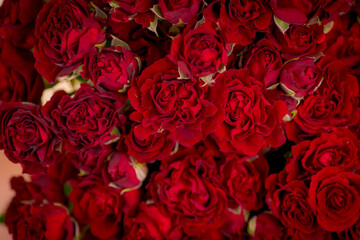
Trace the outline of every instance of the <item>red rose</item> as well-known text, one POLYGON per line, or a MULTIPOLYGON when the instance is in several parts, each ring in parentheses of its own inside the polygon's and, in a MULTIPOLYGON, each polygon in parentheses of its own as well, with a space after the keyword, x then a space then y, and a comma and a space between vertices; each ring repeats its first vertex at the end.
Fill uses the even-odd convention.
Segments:
POLYGON ((5 0, 0 7, 0 38, 5 39, 12 43, 15 46, 28 49, 32 48, 35 42, 34 30, 35 26, 35 21, 38 13, 42 7, 44 1, 38 0, 5 0))
POLYGON ((299 57, 304 56, 315 56, 321 52, 326 48, 325 34, 324 33, 323 26, 316 23, 315 24, 298 26, 291 25, 283 34, 277 27, 272 34, 267 35, 272 42, 279 50, 282 54, 283 58, 290 59, 299 57))
POLYGON ((287 110, 284 102, 279 101, 272 106, 265 98, 262 92, 262 84, 254 79, 246 70, 235 70, 231 69, 217 76, 216 81, 214 86, 210 88, 211 96, 223 95, 218 99, 227 99, 223 102, 218 102, 224 112, 225 118, 224 122, 218 127, 213 135, 222 152, 231 152, 236 151, 248 155, 255 155, 261 149, 265 148, 269 145, 273 147, 277 147, 283 144, 286 140, 281 131, 279 122, 286 113, 287 110))
POLYGON ((323 1, 321 0, 303 0, 305 1, 295 0, 284 1, 282 0, 270 0, 270 4, 274 12, 275 16, 285 22, 296 25, 301 25, 307 23, 311 18, 317 14, 323 1))
POLYGON ((266 89, 267 88, 277 83, 278 81, 280 71, 282 67, 282 62, 280 54, 270 41, 266 39, 262 39, 253 47, 245 57, 244 64, 244 68, 249 69, 250 75, 254 76, 256 80, 261 81, 266 89))
POLYGON ((228 56, 228 48, 222 38, 216 24, 210 21, 208 21, 193 29, 193 24, 188 25, 184 32, 178 36, 172 41, 170 55, 170 59, 176 63, 182 73, 188 77, 205 77, 211 74, 217 73, 221 68, 227 64, 228 56))
POLYGON ((269 213, 263 212, 259 214, 250 219, 249 224, 249 228, 251 232, 252 230, 252 226, 256 227, 255 228, 253 234, 252 232, 253 238, 255 240, 261 240, 265 239, 278 240, 286 239, 285 237, 286 235, 285 230, 283 226, 279 220, 271 214, 269 213))
POLYGON ((58 77, 64 76, 70 73, 82 64, 84 56, 97 50, 96 45, 103 42, 105 35, 99 23, 93 18, 91 18, 85 1, 81 0, 77 1, 71 0, 51 0, 44 5, 37 18, 35 31, 35 35, 38 41, 35 46, 34 53, 36 61, 35 66, 41 75, 50 83, 55 83, 58 77))
POLYGON ((220 167, 221 175, 224 188, 229 197, 230 201, 229 205, 235 208, 239 205, 246 210, 257 210, 261 208, 263 204, 263 200, 265 189, 263 184, 268 173, 269 169, 268 163, 262 155, 251 158, 241 158, 236 155, 228 155, 224 163, 220 167))
POLYGON ((128 96, 131 104, 136 111, 130 114, 130 119, 141 124, 137 126, 136 134, 139 139, 145 139, 155 133, 161 133, 165 130, 170 132, 170 136, 184 146, 189 147, 197 143, 210 133, 213 132, 222 119, 220 111, 212 102, 212 98, 207 99, 206 91, 206 87, 201 87, 201 83, 191 79, 180 79, 176 65, 166 58, 164 58, 153 64, 143 71, 139 78, 133 82, 135 84, 128 90, 128 96))
POLYGON ((286 183, 286 172, 282 172, 279 174, 270 175, 266 181, 266 187, 268 191, 267 196, 267 202, 269 207, 272 212, 282 223, 287 229, 289 235, 294 236, 295 239, 328 239, 325 233, 318 224, 312 209, 307 201, 308 195, 308 188, 303 181, 296 180, 286 183))
POLYGON ((25 239, 36 240, 40 239, 57 240, 72 240, 74 236, 74 227, 72 221, 65 208, 57 205, 47 204, 41 205, 23 204, 15 208, 9 208, 6 215, 11 215, 11 218, 6 218, 5 222, 14 238, 12 239, 25 239))
POLYGON ((121 222, 124 215, 132 215, 139 201, 139 191, 131 191, 121 195, 117 189, 106 186, 100 182, 96 182, 90 179, 83 179, 80 183, 74 184, 72 191, 70 192, 69 199, 73 204, 73 213, 77 220, 81 223, 89 225, 91 233, 96 237, 100 239, 107 239, 118 236, 122 230, 122 226, 121 222))
POLYGON ((176 144, 174 140, 169 137, 169 133, 165 132, 152 134, 147 136, 137 130, 143 128, 135 123, 131 129, 129 134, 125 136, 125 143, 128 148, 128 154, 134 158, 137 162, 141 163, 145 163, 152 162, 156 160, 161 160, 170 155, 176 144))
POLYGON ((280 78, 280 84, 284 91, 295 97, 300 98, 313 93, 320 84, 323 78, 322 69, 315 65, 314 59, 302 57, 302 58, 297 59, 289 61, 284 65, 281 71, 280 78))
POLYGON ((360 166, 359 157, 360 152, 358 147, 359 143, 355 134, 353 134, 350 130, 343 128, 339 128, 331 133, 322 133, 321 136, 311 140, 303 141, 292 147, 292 152, 293 156, 286 168, 289 173, 289 179, 302 179, 309 178, 321 170, 326 167, 337 167, 343 170, 348 170, 359 169, 360 166))
POLYGON ((225 192, 217 185, 216 169, 215 160, 211 157, 201 156, 195 152, 201 152, 201 149, 190 149, 178 153, 168 159, 169 165, 162 164, 160 171, 154 174, 149 186, 151 194, 156 203, 160 203, 171 213, 176 216, 176 224, 183 228, 185 233, 190 236, 200 236, 208 231, 217 229, 221 226, 227 206, 225 192))
POLYGON ((221 0, 220 18, 219 20, 221 27, 225 32, 227 39, 230 43, 238 43, 245 46, 251 43, 252 39, 255 37, 255 33, 259 31, 266 32, 272 20, 272 13, 268 6, 266 1, 260 0, 246 0, 241 2, 234 0, 221 0))
POLYGON ((108 48, 103 48, 101 53, 93 53, 85 57, 81 75, 85 78, 89 79, 95 84, 103 87, 111 91, 116 91, 121 90, 130 84, 130 80, 131 82, 137 74, 139 70, 138 62, 135 57, 137 56, 129 51, 119 46, 120 47, 108 48))
MULTIPOLYGON (((248 237, 246 233, 245 233, 248 217, 248 212, 240 207, 238 207, 234 209, 229 208, 229 209, 225 211, 225 217, 223 225, 217 234, 214 234, 214 239, 225 239, 224 235, 225 236, 226 236, 228 240, 243 239, 249 239, 246 237, 248 237), (216 235, 220 235, 221 236, 216 236, 216 235)), ((213 231, 208 231, 209 236, 214 233, 213 231)), ((207 235, 205 235, 201 237, 205 237, 207 235)), ((205 239, 207 238, 203 238, 201 239, 205 239)))
MULTIPOLYGON (((63 92, 59 92, 55 93, 50 101, 42 109, 46 118, 50 121, 53 128, 62 140, 67 151, 78 155, 83 159, 87 159, 92 160, 96 159, 101 160, 101 156, 106 155, 107 148, 112 142, 117 140, 119 131, 117 127, 122 121, 123 116, 120 114, 120 110, 124 105, 124 100, 121 96, 111 92, 108 92, 102 89, 92 89, 90 85, 86 84, 82 84, 80 89, 76 91, 72 99, 63 92)), ((86 164, 82 167, 89 168, 92 164, 86 164)))
POLYGON ((142 202, 139 206, 137 215, 132 218, 128 218, 124 223, 125 233, 124 240, 143 239, 155 239, 153 240, 171 239, 178 240, 182 239, 183 232, 176 226, 173 216, 165 209, 155 204, 149 204, 142 202))
POLYGON ((338 234, 339 239, 344 240, 356 240, 360 239, 360 219, 359 221, 354 224, 354 225, 349 228, 348 228, 344 231, 338 234))
POLYGON ((56 148, 58 147, 59 141, 51 130, 49 125, 42 116, 40 106, 36 105, 28 104, 4 102, 0 102, 0 115, 1 127, 0 131, 1 141, 6 156, 14 163, 21 163, 24 172, 29 173, 37 173, 46 169, 50 165, 54 164, 56 148))
POLYGON ((320 225, 326 230, 335 232, 339 232, 344 230, 356 223, 359 219, 360 213, 360 175, 352 172, 344 172, 338 168, 325 168, 312 177, 310 185, 308 201, 314 212, 320 225))
POLYGON ((39 75, 34 67, 34 59, 31 52, 15 48, 7 41, 0 40, 0 100, 7 101, 22 101, 39 103, 44 88, 44 84, 40 75, 39 75))
POLYGON ((178 1, 170 0, 172 1, 163 0, 159 0, 159 7, 164 18, 170 22, 170 23, 175 24, 179 23, 180 19, 183 23, 188 23, 195 17, 199 10, 201 4, 201 0, 192 0, 178 1))

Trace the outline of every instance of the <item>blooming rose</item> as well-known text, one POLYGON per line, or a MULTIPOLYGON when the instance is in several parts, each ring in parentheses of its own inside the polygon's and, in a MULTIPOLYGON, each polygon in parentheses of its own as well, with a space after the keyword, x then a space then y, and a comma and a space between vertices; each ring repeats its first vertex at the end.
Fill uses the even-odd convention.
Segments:
POLYGON ((270 209, 277 218, 281 221, 284 226, 288 228, 288 234, 293 235, 295 239, 302 239, 306 238, 313 239, 327 239, 325 233, 318 224, 312 209, 307 201, 308 195, 308 188, 303 181, 295 180, 290 182, 286 182, 286 172, 281 172, 278 174, 274 174, 269 176, 266 181, 266 189, 268 190, 267 197, 267 202, 270 209))
POLYGON ((312 177, 310 185, 308 201, 317 218, 319 225, 326 230, 335 232, 339 232, 344 230, 356 223, 359 219, 360 213, 360 175, 352 172, 345 172, 335 167, 328 167, 320 171, 312 177))
POLYGON ((311 95, 316 89, 322 81, 322 71, 319 67, 314 64, 314 59, 302 57, 302 58, 297 59, 287 62, 283 67, 280 74, 280 83, 283 89, 295 97, 303 97, 307 95, 311 95))
POLYGON ((176 63, 182 73, 189 77, 204 77, 218 72, 221 67, 226 65, 228 57, 227 54, 229 50, 222 38, 216 24, 210 21, 192 29, 192 24, 189 24, 182 34, 178 36, 172 41, 170 55, 170 59, 176 63))
POLYGON ((141 202, 138 209, 138 213, 133 218, 129 218, 124 222, 125 240, 140 239, 155 239, 153 240, 171 239, 178 240, 182 239, 182 232, 175 224, 174 217, 164 208, 157 204, 148 204, 144 202, 141 202))
POLYGON ((5 0, 0 7, 0 38, 6 39, 14 45, 14 46, 28 49, 32 48, 35 42, 34 30, 35 26, 35 21, 38 13, 42 7, 44 1, 38 0, 5 0))
POLYGON ((201 87, 201 83, 191 79, 180 79, 176 65, 166 58, 164 58, 145 69, 129 90, 128 95, 130 102, 135 111, 130 115, 130 119, 141 124, 137 126, 135 133, 139 139, 146 139, 151 135, 157 133, 161 133, 165 130, 170 132, 171 137, 184 146, 189 147, 197 143, 210 133, 213 132, 222 119, 219 109, 211 102, 218 98, 218 97, 208 99, 206 93, 206 87, 201 87))
MULTIPOLYGON (((120 110, 124 105, 124 99, 114 93, 106 91, 100 88, 96 89, 92 89, 90 85, 86 84, 82 84, 80 89, 76 91, 72 99, 63 92, 59 92, 55 93, 49 102, 42 108, 45 116, 64 143, 65 149, 71 153, 77 154, 83 159, 87 159, 92 160, 97 159, 101 160, 100 156, 105 155, 109 145, 119 137, 117 127, 122 121, 123 116, 120 114, 120 110)), ((89 168, 92 164, 86 164, 82 167, 89 168)))
POLYGON ((215 132, 214 137, 222 152, 228 152, 237 151, 241 153, 254 156, 259 150, 268 146, 277 147, 281 145, 286 141, 281 131, 279 122, 286 113, 287 110, 284 102, 278 100, 273 106, 266 100, 262 92, 262 84, 249 75, 248 71, 242 69, 240 70, 231 69, 217 76, 216 81, 214 86, 210 88, 211 96, 224 95, 219 98, 226 100, 218 103, 224 111, 225 119, 215 132))
POLYGON ((87 2, 80 0, 76 1, 72 0, 51 0, 44 5, 37 18, 35 32, 37 40, 34 51, 34 55, 36 60, 35 66, 41 75, 50 83, 55 83, 58 77, 64 76, 70 73, 82 64, 84 56, 97 50, 95 45, 103 42, 105 35, 100 25, 94 18, 90 17, 90 13, 87 7, 87 2))
POLYGON ((282 67, 282 62, 280 54, 270 41, 266 39, 262 39, 251 49, 245 57, 244 64, 245 68, 249 69, 250 75, 254 76, 256 80, 261 81, 266 89, 267 88, 277 83, 278 81, 280 71, 282 67))
POLYGON ((289 173, 288 179, 302 179, 309 178, 321 170, 326 167, 337 167, 343 170, 348 170, 359 169, 360 166, 359 157, 360 152, 358 147, 359 143, 355 135, 350 130, 343 128, 337 128, 334 132, 328 133, 323 133, 318 137, 312 140, 303 141, 292 147, 292 152, 293 156, 286 168, 289 173))
POLYGON ((175 141, 169 137, 169 132, 155 133, 147 136, 138 131, 137 129, 142 127, 134 123, 131 129, 129 134, 125 136, 125 143, 128 148, 128 154, 137 160, 137 162, 142 163, 152 162, 156 160, 160 160, 165 158, 169 156, 175 146, 175 141))
POLYGON ((286 132, 289 139, 295 141, 299 141, 302 137, 318 135, 324 131, 328 131, 337 126, 351 126, 357 123, 360 116, 358 104, 359 88, 358 82, 355 76, 348 73, 348 69, 339 61, 334 61, 327 57, 323 57, 318 64, 323 70, 324 79, 315 94, 307 97, 297 108, 297 114, 293 121, 288 124, 286 128, 286 132))
POLYGON ((50 128, 49 124, 45 120, 42 115, 40 106, 31 104, 27 104, 6 102, 0 102, 0 116, 1 126, 0 133, 1 139, 0 141, 4 149, 5 154, 9 160, 15 163, 21 163, 24 172, 29 173, 36 173, 45 170, 50 165, 54 164, 55 160, 55 153, 59 142, 55 135, 50 128))
POLYGON ((85 78, 90 79, 95 85, 99 85, 108 90, 113 91, 121 90, 126 86, 130 85, 130 81, 134 78, 139 70, 138 62, 135 57, 136 55, 122 47, 118 46, 119 47, 107 48, 103 48, 101 53, 96 52, 89 55, 85 57, 81 75, 85 78))
POLYGON ((285 22, 296 25, 300 25, 304 24, 314 16, 317 14, 323 1, 319 0, 303 0, 305 1, 293 0, 286 1, 278 0, 270 0, 270 4, 274 12, 275 16, 285 22))
POLYGON ((22 101, 39 103, 44 86, 41 76, 39 75, 34 67, 34 58, 30 52, 13 47, 10 42, 0 39, 0 100, 5 101, 22 101))
POLYGON ((266 1, 260 0, 247 0, 243 1, 231 0, 221 0, 220 18, 219 21, 222 29, 224 29, 227 40, 231 43, 238 43, 244 46, 250 44, 252 39, 254 38, 257 31, 266 31, 268 28, 272 20, 272 13, 267 4, 266 1))
POLYGON ((236 155, 228 155, 224 163, 220 167, 222 181, 227 194, 231 200, 229 205, 235 208, 239 205, 246 210, 257 210, 261 208, 263 204, 263 198, 265 194, 264 182, 269 170, 268 164, 264 157, 260 155, 253 158, 241 158, 236 155))
POLYGON ((100 239, 108 239, 112 237, 116 237, 122 230, 121 222, 124 215, 128 215, 131 216, 137 206, 139 199, 139 192, 135 190, 121 195, 118 190, 105 185, 101 182, 84 178, 81 182, 73 184, 73 188, 69 196, 70 203, 73 203, 73 213, 77 220, 81 223, 89 225, 91 233, 96 237, 100 239))
POLYGON ((160 203, 171 213, 176 217, 176 224, 179 224, 189 236, 200 236, 208 231, 212 229, 217 229, 221 226, 227 206, 225 192, 217 185, 216 168, 215 161, 211 156, 202 155, 197 154, 203 151, 200 149, 188 149, 190 150, 181 151, 166 160, 169 164, 162 164, 160 171, 154 174, 149 186, 151 194, 156 203, 160 203))
POLYGON ((180 19, 183 23, 189 23, 195 16, 198 12, 200 7, 201 1, 199 0, 187 0, 183 1, 169 0, 171 1, 165 0, 159 0, 159 7, 164 18, 170 22, 170 23, 175 24, 179 23, 180 19))
POLYGON ((277 27, 272 34, 268 34, 267 36, 278 49, 282 54, 283 58, 290 59, 299 57, 304 56, 315 56, 324 50, 326 46, 325 36, 323 26, 316 23, 309 25, 300 25, 302 26, 291 25, 283 34, 277 27))
POLYGON ((72 240, 74 236, 74 227, 70 217, 64 207, 51 204, 40 205, 28 204, 23 204, 13 208, 9 208, 6 215, 7 216, 5 222, 14 238, 12 239, 25 239, 36 240, 40 239, 59 240, 72 240))

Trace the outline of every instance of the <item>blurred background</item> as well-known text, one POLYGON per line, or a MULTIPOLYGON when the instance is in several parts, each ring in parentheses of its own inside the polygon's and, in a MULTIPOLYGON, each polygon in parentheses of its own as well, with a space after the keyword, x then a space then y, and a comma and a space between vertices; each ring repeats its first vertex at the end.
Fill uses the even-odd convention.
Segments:
MULTIPOLYGON (((11 199, 14 195, 14 194, 10 187, 10 180, 12 176, 20 175, 21 173, 21 166, 17 164, 14 164, 7 159, 3 152, 4 151, 0 151, 0 206, 0 214, 4 213, 11 199)), ((8 231, 4 224, 0 224, 0 240, 8 240, 12 239, 8 232, 8 231)), ((0 6, 2 5, 3 1, 4 0, 0 0, 0 6)))

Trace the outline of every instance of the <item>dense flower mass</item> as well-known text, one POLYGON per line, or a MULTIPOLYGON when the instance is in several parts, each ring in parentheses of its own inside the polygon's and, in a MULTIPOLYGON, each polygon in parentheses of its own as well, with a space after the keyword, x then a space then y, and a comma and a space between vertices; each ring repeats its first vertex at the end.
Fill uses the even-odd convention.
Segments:
POLYGON ((85 240, 139 240, 143 239, 206 240, 272 239, 347 240, 360 238, 360 108, 359 104, 360 48, 360 4, 353 0, 82 0, 4 0, 0 10, 0 147, 11 162, 19 164, 26 175, 11 178, 11 186, 15 193, 4 216, 4 222, 14 239, 85 240))

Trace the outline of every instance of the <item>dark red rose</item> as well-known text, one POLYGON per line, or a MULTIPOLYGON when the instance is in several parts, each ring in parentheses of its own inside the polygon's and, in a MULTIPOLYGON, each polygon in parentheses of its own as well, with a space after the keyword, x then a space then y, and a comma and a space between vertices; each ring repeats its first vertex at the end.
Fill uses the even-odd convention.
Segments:
POLYGON ((337 128, 334 132, 328 133, 323 133, 318 137, 312 140, 303 141, 292 147, 292 152, 293 156, 286 168, 289 173, 288 179, 302 179, 309 178, 314 175, 322 169, 326 167, 337 167, 343 170, 348 170, 359 169, 360 166, 359 157, 360 152, 358 147, 359 145, 356 135, 349 130, 344 128, 337 128))
POLYGON ((248 217, 248 212, 240 207, 238 207, 234 209, 229 208, 225 213, 225 217, 223 225, 219 231, 221 233, 221 237, 213 238, 216 239, 225 239, 225 236, 227 237, 226 239, 232 240, 239 239, 248 239, 246 234, 245 233, 248 217))
POLYGON ((269 169, 268 163, 262 155, 251 158, 241 158, 236 155, 228 155, 224 163, 220 166, 221 176, 224 188, 230 200, 229 206, 235 208, 240 205, 242 209, 251 210, 259 210, 263 206, 265 193, 264 181, 267 176, 269 169))
POLYGON ((210 156, 200 156, 201 149, 191 149, 189 150, 181 151, 168 159, 169 164, 162 164, 160 171, 154 174, 148 186, 152 196, 156 203, 160 203, 172 214, 176 217, 176 224, 183 228, 184 232, 190 236, 201 236, 210 230, 218 229, 223 224, 225 210, 227 209, 226 198, 224 191, 217 184, 218 180, 217 178, 215 160, 210 156))
POLYGON ((14 238, 12 239, 25 239, 36 240, 40 239, 57 240, 72 240, 74 236, 74 227, 71 218, 68 214, 67 210, 62 206, 50 204, 39 205, 27 204, 23 204, 13 208, 8 208, 6 216, 11 215, 6 218, 5 222, 14 238))
POLYGON ((0 7, 0 38, 5 39, 11 42, 14 46, 28 49, 32 48, 35 42, 34 30, 35 26, 35 21, 38 13, 42 7, 44 1, 38 0, 33 1, 31 0, 5 0, 0 7))
POLYGON ((124 223, 125 233, 124 240, 145 239, 152 239, 157 240, 168 239, 181 240, 183 234, 181 230, 176 226, 174 218, 165 208, 163 208, 156 204, 141 202, 138 209, 138 213, 132 218, 128 218, 124 223))
POLYGON ((220 18, 219 20, 221 28, 225 31, 226 39, 231 43, 237 43, 245 46, 251 43, 252 39, 255 37, 255 33, 259 31, 263 32, 267 30, 272 20, 272 13, 268 6, 267 1, 261 0, 247 0, 243 1, 231 0, 221 0, 220 18))
POLYGON ((199 10, 201 4, 201 0, 187 0, 183 1, 171 0, 170 1, 166 0, 159 0, 159 7, 164 18, 170 22, 170 23, 175 24, 179 23, 180 21, 184 23, 188 23, 195 17, 199 10))
POLYGON ((110 159, 107 163, 105 168, 103 171, 103 179, 112 186, 122 190, 126 190, 126 191, 139 188, 147 175, 147 169, 146 165, 140 164, 130 157, 125 153, 120 152, 116 152, 111 155, 110 159))
POLYGON ((219 109, 211 102, 218 97, 208 99, 206 92, 206 87, 202 87, 200 82, 192 79, 180 79, 176 64, 175 66, 168 58, 164 58, 153 64, 143 71, 139 78, 133 82, 135 84, 128 90, 128 96, 132 106, 136 111, 130 115, 130 119, 141 124, 137 126, 136 132, 138 139, 145 139, 153 134, 165 131, 169 131, 171 137, 184 146, 189 147, 197 143, 209 134, 213 132, 222 119, 219 109))
POLYGON ((55 83, 58 77, 64 76, 70 73, 81 65, 85 56, 90 53, 98 51, 95 45, 103 43, 105 35, 99 23, 95 19, 91 17, 85 1, 81 0, 77 1, 71 0, 51 0, 44 5, 37 18, 35 32, 37 40, 34 51, 34 55, 36 60, 35 66, 41 75, 50 83, 55 83))
POLYGON ((80 183, 74 184, 69 196, 70 203, 73 203, 73 213, 79 223, 88 224, 91 232, 94 236, 100 239, 108 239, 117 236, 122 230, 122 226, 121 222, 124 216, 135 214, 133 213, 139 201, 139 192, 135 190, 133 191, 127 192, 121 195, 119 190, 105 185, 100 182, 95 182, 92 180, 83 179, 80 183))
POLYGON ((351 7, 356 5, 356 1, 352 0, 324 0, 324 2, 322 4, 321 11, 322 9, 324 18, 330 19, 330 20, 338 16, 338 15, 342 15, 350 11, 351 7))
POLYGON ((321 52, 326 48, 325 34, 324 33, 323 26, 316 23, 315 24, 298 26, 294 25, 290 25, 288 29, 283 33, 277 27, 272 34, 268 34, 267 36, 278 49, 282 53, 282 57, 286 59, 290 59, 299 57, 304 56, 315 56, 321 52))
POLYGON ((360 71, 358 67, 360 63, 360 49, 359 45, 360 39, 360 23, 355 19, 351 19, 351 14, 346 14, 339 17, 335 19, 333 23, 334 25, 331 30, 326 36, 327 47, 325 51, 326 55, 328 55, 339 60, 344 64, 351 68, 354 73, 358 76, 360 75, 360 71))
POLYGON ((218 102, 224 112, 225 118, 224 122, 218 128, 213 135, 222 152, 231 152, 236 151, 243 154, 250 155, 255 155, 261 149, 265 148, 269 145, 273 147, 277 147, 281 145, 285 142, 285 138, 282 133, 280 127, 280 121, 285 115, 287 111, 285 102, 277 101, 273 106, 265 98, 262 92, 263 87, 261 83, 257 81, 245 70, 235 70, 231 69, 217 76, 214 86, 210 88, 211 93, 210 97, 213 96, 223 95, 218 99, 225 99, 225 102, 218 102))
POLYGON ((303 97, 307 95, 311 95, 320 85, 323 78, 322 69, 315 65, 314 60, 315 59, 303 57, 298 59, 292 60, 287 62, 283 67, 280 74, 280 84, 284 91, 293 96, 297 98, 303 97))
POLYGON ((245 57, 244 63, 244 67, 249 69, 250 75, 254 76, 256 80, 263 82, 264 87, 267 88, 277 83, 278 81, 280 71, 282 67, 282 62, 280 54, 270 41, 266 39, 262 39, 253 47, 245 57))
POLYGON ((312 177, 310 185, 308 201, 316 216, 320 226, 326 230, 336 232, 340 232, 350 227, 359 220, 360 212, 360 175, 352 172, 344 172, 338 168, 327 167, 320 171, 312 177))
POLYGON ((152 162, 156 160, 161 160, 170 155, 174 148, 176 144, 174 140, 170 138, 168 132, 156 133, 147 136, 137 130, 142 127, 136 124, 135 123, 131 129, 129 134, 125 136, 125 143, 128 148, 128 154, 134 158, 137 162, 141 163, 145 163, 152 162))
POLYGON ((31 52, 15 48, 7 41, 0 40, 0 100, 5 101, 22 101, 39 103, 44 88, 44 84, 40 75, 39 75, 34 67, 34 59, 31 52))
POLYGON ((358 104, 359 102, 359 86, 356 77, 348 73, 348 69, 339 61, 334 61, 324 56, 319 63, 319 67, 323 69, 323 73, 324 79, 314 95, 309 96, 297 107, 297 114, 293 121, 288 124, 286 128, 286 133, 289 139, 293 141, 300 141, 301 137, 318 135, 324 131, 328 131, 335 127, 344 126, 351 126, 357 123, 360 116, 358 104))
POLYGON ((57 148, 59 144, 59 140, 51 130, 49 125, 43 117, 41 113, 41 107, 37 105, 6 102, 0 102, 0 112, 1 130, 0 128, 1 143, 5 153, 9 160, 15 163, 21 163, 24 173, 37 173, 45 170, 49 166, 55 163, 57 148))
POLYGON ((139 64, 136 58, 136 55, 122 47, 118 46, 119 47, 107 48, 103 48, 101 53, 93 53, 85 57, 81 75, 86 79, 90 79, 93 83, 111 91, 116 91, 121 90, 127 87, 137 74, 139 70, 139 64))
POLYGON ((102 157, 106 157, 106 152, 109 151, 108 147, 119 138, 119 133, 118 126, 123 120, 124 116, 120 114, 120 109, 125 106, 123 96, 108 92, 100 88, 94 90, 89 84, 82 84, 80 89, 76 91, 72 98, 65 94, 65 92, 56 92, 48 103, 42 109, 46 118, 50 121, 53 128, 63 141, 65 150, 71 153, 76 154, 85 161, 82 167, 86 170, 95 164, 90 161, 98 159, 100 161, 102 157), (87 164, 85 159, 89 159, 89 163, 87 164))
POLYGON ((294 239, 328 239, 326 233, 321 229, 313 212, 307 200, 308 196, 308 188, 303 181, 296 180, 289 182, 285 182, 286 174, 282 172, 279 174, 274 174, 269 176, 266 181, 266 187, 268 191, 266 199, 269 207, 272 212, 282 223, 287 229, 287 234, 294 236, 294 239))
POLYGON ((172 41, 170 55, 170 59, 176 63, 182 73, 188 77, 205 77, 209 75, 214 74, 221 70, 221 68, 227 64, 229 48, 223 40, 217 25, 210 21, 208 21, 195 28, 190 23, 181 35, 178 36, 172 41))
POLYGON ((284 1, 282 0, 270 0, 270 4, 274 12, 275 16, 285 22, 296 25, 301 25, 306 23, 314 16, 319 12, 321 4, 324 1, 320 0, 303 0, 305 1, 295 0, 284 1))
POLYGON ((263 212, 253 217, 249 222, 249 226, 250 232, 253 237, 254 240, 264 240, 262 239, 280 240, 285 239, 286 233, 285 229, 281 223, 275 216, 271 214, 266 212, 263 212))

